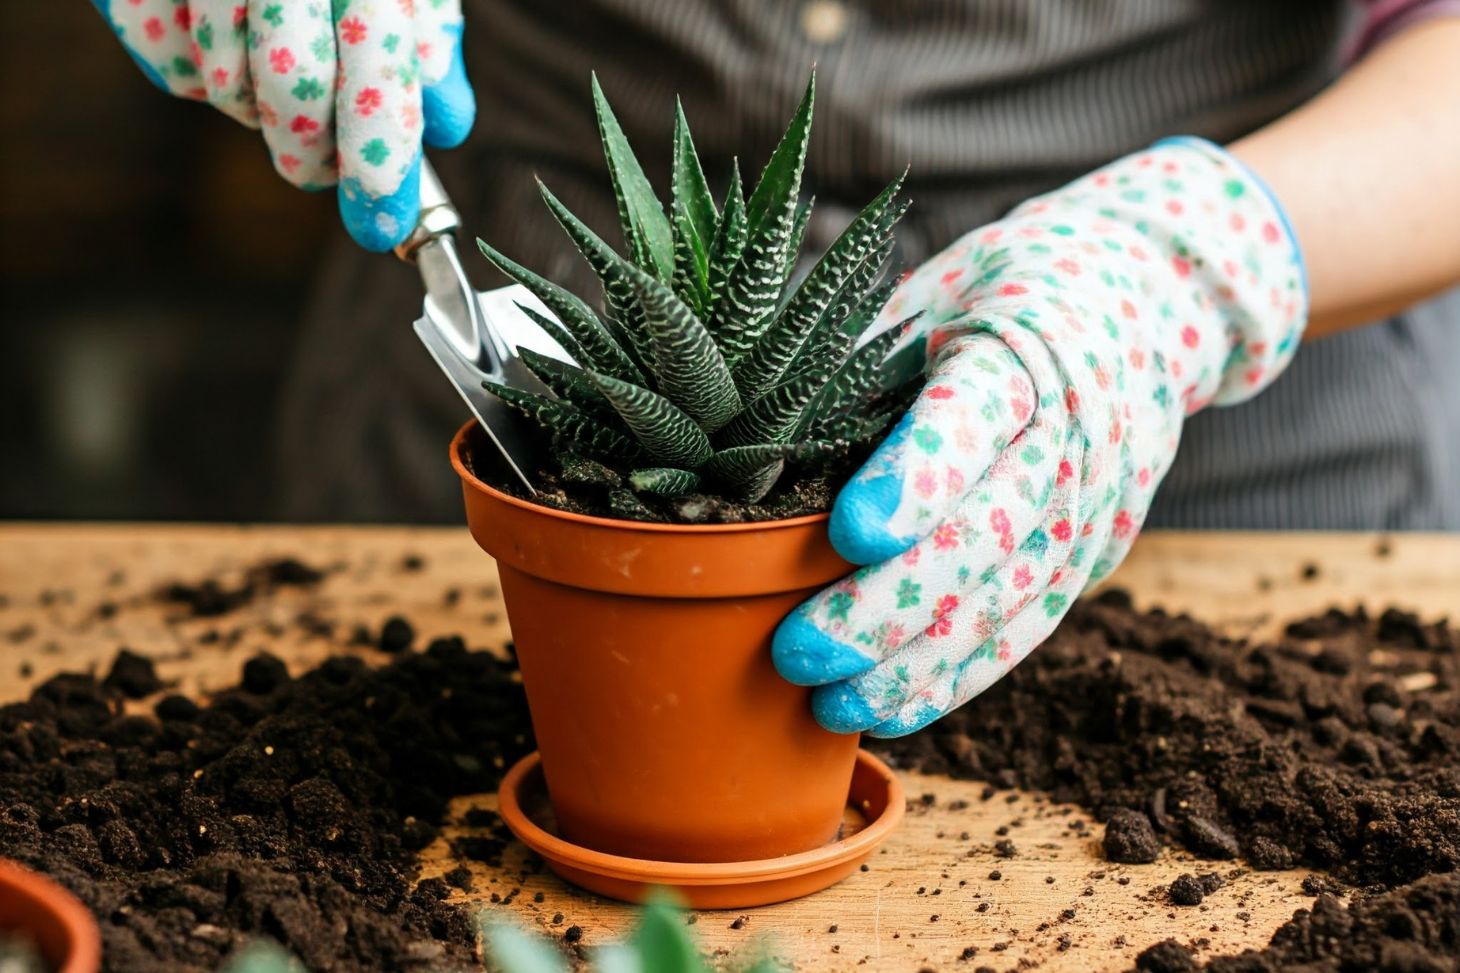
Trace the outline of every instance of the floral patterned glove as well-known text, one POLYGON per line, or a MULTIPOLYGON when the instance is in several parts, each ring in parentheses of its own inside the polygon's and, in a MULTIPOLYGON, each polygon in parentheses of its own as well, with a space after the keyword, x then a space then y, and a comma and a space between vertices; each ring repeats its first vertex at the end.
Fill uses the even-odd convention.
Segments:
POLYGON ((278 172, 295 185, 311 190, 337 184, 343 224, 360 245, 372 251, 389 250, 413 230, 419 207, 419 177, 422 144, 449 149, 463 142, 475 117, 475 101, 465 75, 461 51, 462 18, 459 0, 93 0, 147 76, 159 87, 175 95, 207 102, 246 125, 261 129, 278 172))
POLYGON ((915 405, 835 501, 830 528, 832 543, 848 561, 868 565, 798 608, 777 630, 773 652, 778 670, 792 682, 813 686, 815 716, 828 729, 893 737, 917 730, 986 689, 1048 636, 1078 594, 1122 561, 1175 454, 1184 417, 1209 404, 1239 402, 1263 388, 1291 360, 1305 323, 1307 297, 1298 245, 1277 204, 1253 174, 1218 147, 1196 139, 1175 139, 1115 162, 964 237, 908 277, 881 315, 889 323, 923 310, 918 326, 928 352, 928 381, 915 405))

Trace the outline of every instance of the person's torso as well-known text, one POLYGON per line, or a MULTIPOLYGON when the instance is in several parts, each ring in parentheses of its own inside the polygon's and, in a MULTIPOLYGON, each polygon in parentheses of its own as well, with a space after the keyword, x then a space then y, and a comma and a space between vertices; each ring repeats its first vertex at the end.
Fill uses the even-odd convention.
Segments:
MULTIPOLYGON (((675 95, 680 95, 713 186, 723 191, 734 155, 752 179, 773 148, 815 64, 819 87, 806 182, 818 205, 806 239, 812 251, 829 243, 853 212, 907 165, 913 208, 899 228, 899 260, 911 265, 1021 201, 1165 135, 1194 134, 1227 142, 1280 116, 1310 98, 1336 75, 1358 19, 1346 0, 564 0, 465 0, 467 67, 480 102, 476 128, 466 148, 433 156, 469 230, 536 270, 589 296, 597 294, 590 274, 543 206, 532 176, 540 176, 571 209, 614 241, 617 217, 592 111, 589 72, 598 76, 652 181, 666 185, 675 95)), ((1151 517, 1163 525, 1278 527, 1460 526, 1460 498, 1445 499, 1445 478, 1460 472, 1460 407, 1446 407, 1448 376, 1460 370, 1456 302, 1306 348, 1276 387, 1248 404, 1195 417, 1151 517)), ((318 470, 321 450, 337 451, 341 486, 291 487, 293 516, 451 519, 459 498, 447 468, 431 473, 429 429, 448 435, 461 405, 407 333, 419 293, 408 271, 386 272, 372 255, 342 253, 321 292, 285 415, 285 453, 318 470), (356 428, 310 437, 309 424, 339 408, 346 401, 356 428), (387 368, 398 380, 367 385, 360 378, 387 368), (400 468, 362 483, 395 456, 400 468)), ((480 287, 504 282, 478 260, 471 267, 480 287)))

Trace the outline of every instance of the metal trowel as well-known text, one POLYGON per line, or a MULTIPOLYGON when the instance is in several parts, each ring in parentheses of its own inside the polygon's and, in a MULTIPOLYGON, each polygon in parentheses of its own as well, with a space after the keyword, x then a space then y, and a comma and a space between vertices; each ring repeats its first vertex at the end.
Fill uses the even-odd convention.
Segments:
POLYGON ((500 452, 510 472, 531 492, 536 492, 530 476, 542 468, 546 443, 541 429, 481 386, 484 378, 527 391, 552 394, 523 363, 515 350, 522 346, 561 360, 572 361, 563 349, 515 305, 522 304, 552 319, 552 315, 532 294, 518 284, 480 293, 472 287, 463 267, 454 236, 461 220, 430 164, 423 160, 420 182, 421 210, 414 232, 394 251, 400 259, 417 267, 426 293, 421 316, 414 322, 413 329, 500 452))

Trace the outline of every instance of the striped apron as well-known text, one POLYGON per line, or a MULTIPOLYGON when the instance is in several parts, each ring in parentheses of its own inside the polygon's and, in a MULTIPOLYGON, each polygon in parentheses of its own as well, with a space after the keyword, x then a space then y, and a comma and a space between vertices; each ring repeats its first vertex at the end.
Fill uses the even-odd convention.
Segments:
MULTIPOLYGON (((1334 77, 1358 21, 1343 0, 732 0, 466 0, 468 71, 480 99, 477 127, 467 147, 435 158, 469 230, 540 272, 587 294, 597 294, 587 270, 542 205, 531 176, 539 174, 571 209, 614 239, 615 215, 588 94, 588 71, 595 70, 653 181, 666 184, 674 96, 681 95, 712 184, 723 187, 736 152, 749 176, 764 163, 816 63, 819 93, 805 185, 818 200, 807 249, 825 246, 858 208, 907 164, 913 208, 900 228, 898 260, 910 266, 1019 202, 1166 135, 1183 132, 1228 142, 1305 102, 1334 77)), ((1161 526, 1276 528, 1460 528, 1460 293, 1386 321, 1306 346, 1276 385, 1248 403, 1195 416, 1148 521, 1161 526)), ((409 331, 421 301, 413 270, 342 244, 327 263, 286 380, 280 432, 281 515, 289 519, 455 521, 461 499, 443 447, 465 410, 409 331)), ((503 283, 482 261, 468 258, 479 287, 503 283)))

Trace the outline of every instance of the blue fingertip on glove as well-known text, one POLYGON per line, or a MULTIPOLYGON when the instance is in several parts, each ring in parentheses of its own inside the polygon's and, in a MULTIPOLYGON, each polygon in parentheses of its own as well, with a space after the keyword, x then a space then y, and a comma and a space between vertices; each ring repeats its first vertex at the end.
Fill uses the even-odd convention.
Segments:
MULTIPOLYGON (((900 472, 891 472, 866 479, 860 474, 843 488, 834 504, 828 529, 832 545, 843 558, 855 564, 873 564, 892 558, 908 550, 918 539, 914 536, 900 536, 889 531, 886 525, 900 504, 903 492, 903 477, 900 472)), ((877 464, 885 451, 901 451, 912 429, 913 417, 909 412, 898 423, 866 465, 877 464)), ((891 464, 896 470, 901 464, 891 464)))
POLYGON ((885 720, 866 730, 867 735, 877 738, 889 739, 904 736, 920 730, 946 714, 933 705, 924 703, 913 715, 902 718, 896 717, 885 720))
POLYGON ((365 192, 357 179, 350 178, 341 180, 338 191, 339 206, 342 222, 353 239, 363 248, 372 252, 385 252, 402 242, 413 230, 419 213, 421 157, 418 153, 397 190, 388 196, 374 197, 365 192))
POLYGON ((473 125, 476 111, 475 97, 466 76, 462 44, 462 25, 450 29, 453 39, 453 53, 448 71, 439 82, 422 90, 424 127, 423 138, 426 144, 434 148, 448 149, 457 147, 466 139, 473 125))
POLYGON ((806 614, 798 610, 783 620, 776 630, 772 643, 772 659, 780 675, 794 685, 817 686, 847 678, 870 669, 876 663, 864 654, 822 632, 806 614))
POLYGON ((813 714, 818 723, 827 730, 837 733, 854 733, 863 731, 877 724, 877 715, 868 702, 846 684, 840 682, 820 687, 813 692, 812 699, 813 714))

